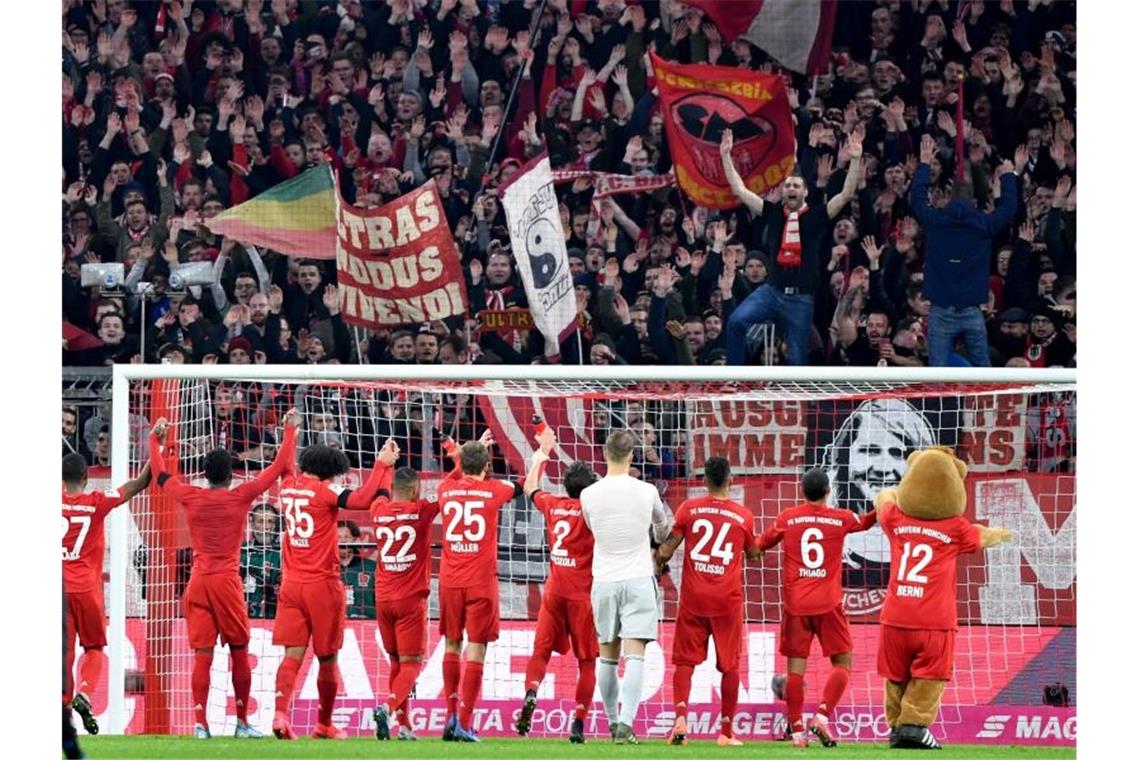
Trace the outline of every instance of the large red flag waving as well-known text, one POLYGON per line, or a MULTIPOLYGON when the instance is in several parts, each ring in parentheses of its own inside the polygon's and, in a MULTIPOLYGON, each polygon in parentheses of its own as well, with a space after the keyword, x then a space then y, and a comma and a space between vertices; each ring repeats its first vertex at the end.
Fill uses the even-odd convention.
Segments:
POLYGON ((687 4, 702 10, 717 27, 728 43, 741 36, 763 50, 786 68, 809 75, 828 73, 837 6, 837 0, 685 0, 687 4))
POLYGON ((728 209, 741 205, 732 193, 724 175, 719 149, 722 133, 728 128, 734 135, 733 160, 746 185, 759 195, 778 185, 792 172, 795 164, 795 134, 783 79, 778 75, 761 74, 736 68, 697 64, 690 65, 667 62, 654 55, 652 60, 657 81, 665 127, 678 185, 696 203, 707 208, 728 209))

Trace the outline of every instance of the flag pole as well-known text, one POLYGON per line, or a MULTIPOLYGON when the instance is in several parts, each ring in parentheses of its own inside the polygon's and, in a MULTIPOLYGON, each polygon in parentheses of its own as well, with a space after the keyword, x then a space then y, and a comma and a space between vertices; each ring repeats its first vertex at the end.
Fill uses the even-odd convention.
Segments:
MULTIPOLYGON (((490 170, 494 163, 496 154, 502 138, 503 132, 507 124, 526 65, 526 61, 521 61, 515 75, 501 121, 498 128, 488 156, 488 169, 483 178, 484 187, 489 184, 492 172, 490 170)), ((530 35, 528 43, 529 49, 533 51, 537 37, 538 28, 548 0, 541 0, 537 13, 534 17, 534 22, 530 29, 530 35)), ((472 202, 472 208, 475 201, 473 197, 472 202)), ((547 65, 551 65, 548 60, 547 65)))
POLYGON ((965 177, 964 118, 964 74, 958 74, 957 81, 956 127, 955 144, 956 163, 955 180, 962 181, 965 177))

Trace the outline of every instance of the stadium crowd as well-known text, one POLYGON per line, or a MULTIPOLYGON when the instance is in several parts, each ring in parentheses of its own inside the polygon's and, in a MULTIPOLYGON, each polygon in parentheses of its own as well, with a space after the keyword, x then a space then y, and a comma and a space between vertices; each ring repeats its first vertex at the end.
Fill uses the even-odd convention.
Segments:
POLYGON ((480 310, 527 307, 496 187, 545 145, 554 168, 659 176, 672 167, 647 52, 685 63, 710 63, 785 74, 809 208, 837 195, 852 163, 852 134, 863 135, 857 192, 821 234, 817 266, 794 289, 811 308, 780 314, 774 331, 732 314, 759 288, 769 287, 779 243, 767 215, 702 210, 673 186, 652 192, 611 196, 591 218, 592 181, 584 178, 558 186, 583 338, 563 347, 563 361, 597 364, 725 364, 729 334, 741 336, 749 363, 906 366, 937 365, 1074 366, 1076 341, 1075 170, 1075 3, 1043 0, 892 0, 838 3, 830 73, 813 78, 785 70, 744 39, 728 40, 695 7, 647 0, 468 0, 135 2, 69 0, 62 13, 63 303, 65 365, 100 366, 114 362, 275 363, 525 363, 542 359, 538 331, 481 329, 480 310), (334 261, 292 258, 214 235, 201 222, 323 161, 336 165, 345 197, 367 207, 380 205, 431 179, 437 183, 463 259, 470 310, 468 318, 357 334, 341 318, 334 261), (112 290, 80 284, 81 264, 123 262, 126 283, 112 290), (179 289, 169 281, 172 265, 207 261, 213 284, 179 289), (958 83, 963 76, 965 178, 955 183, 958 83), (790 355, 785 336, 800 327, 807 336, 806 356, 790 355), (541 6, 535 41, 527 30, 541 6), (507 102, 521 66, 517 98, 507 102))

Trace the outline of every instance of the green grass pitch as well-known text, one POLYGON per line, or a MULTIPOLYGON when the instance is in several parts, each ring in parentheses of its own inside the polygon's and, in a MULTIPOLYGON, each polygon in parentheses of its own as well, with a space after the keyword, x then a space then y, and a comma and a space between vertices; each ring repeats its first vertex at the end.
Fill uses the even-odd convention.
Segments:
MULTIPOLYGON (((684 747, 670 747, 660 740, 647 740, 636 746, 615 746, 606 741, 592 741, 583 746, 570 745, 566 740, 543 739, 488 739, 479 744, 445 744, 437 738, 423 738, 413 743, 392 741, 382 743, 370 738, 356 738, 343 741, 321 741, 304 738, 291 742, 281 742, 270 737, 262 740, 241 740, 230 738, 216 738, 206 741, 185 737, 129 736, 80 736, 81 746, 92 760, 107 758, 235 758, 396 758, 518 760, 559 760, 563 758, 656 758, 668 755, 686 759, 739 757, 783 759, 810 756, 836 759, 854 757, 864 759, 909 757, 911 753, 890 750, 883 744, 844 744, 831 751, 813 743, 807 750, 796 750, 786 743, 769 741, 747 742, 740 748, 720 748, 711 741, 693 741, 684 747)), ((949 747, 934 756, 941 760, 956 758, 1017 758, 1044 757, 1059 760, 1075 757, 1075 750, 1032 746, 958 745, 949 747)))

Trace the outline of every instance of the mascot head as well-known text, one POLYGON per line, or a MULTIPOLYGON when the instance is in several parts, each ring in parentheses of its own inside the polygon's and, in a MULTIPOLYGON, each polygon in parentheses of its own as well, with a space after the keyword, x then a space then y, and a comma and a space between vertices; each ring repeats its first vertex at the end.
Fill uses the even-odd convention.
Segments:
POLYGON ((931 447, 911 453, 907 460, 907 468, 894 497, 902 512, 914 518, 925 520, 939 520, 964 514, 967 500, 965 481, 967 465, 955 456, 952 449, 945 447, 931 447))

